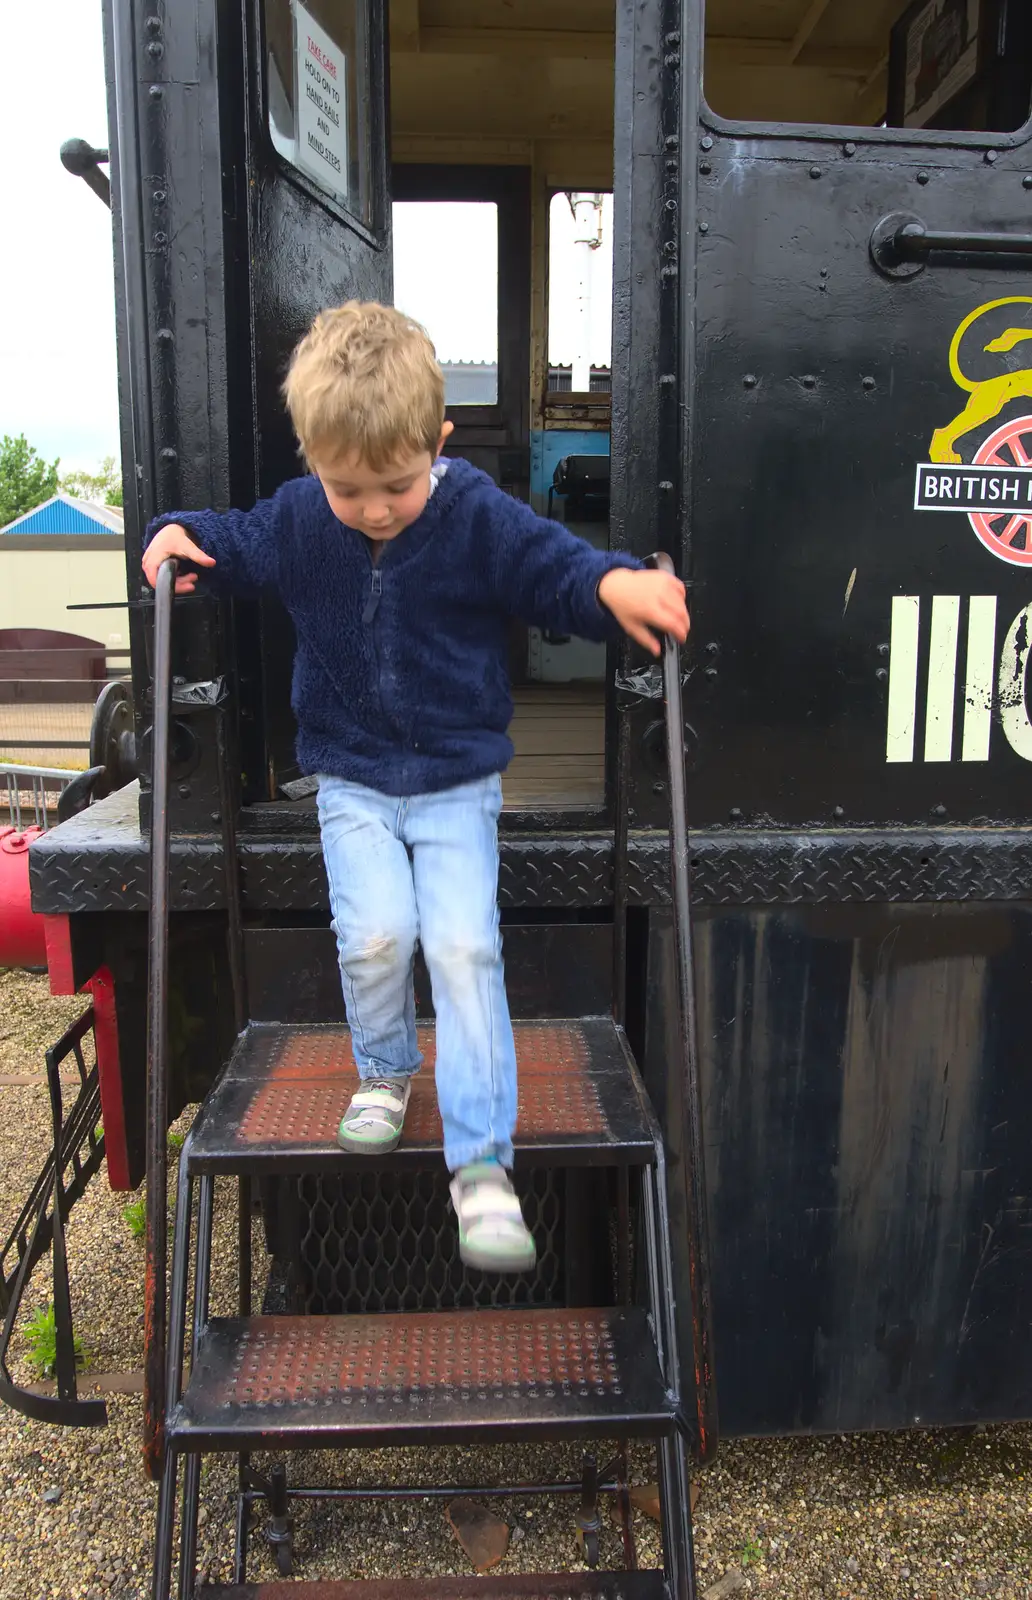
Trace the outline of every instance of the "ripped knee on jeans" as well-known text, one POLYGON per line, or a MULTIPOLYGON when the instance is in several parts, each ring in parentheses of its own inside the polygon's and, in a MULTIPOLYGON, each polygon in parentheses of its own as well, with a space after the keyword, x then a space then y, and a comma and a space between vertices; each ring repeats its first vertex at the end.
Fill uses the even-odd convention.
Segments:
POLYGON ((344 964, 348 966, 355 964, 391 968, 410 960, 415 941, 415 935, 407 936, 397 931, 382 931, 366 932, 347 942, 344 964))

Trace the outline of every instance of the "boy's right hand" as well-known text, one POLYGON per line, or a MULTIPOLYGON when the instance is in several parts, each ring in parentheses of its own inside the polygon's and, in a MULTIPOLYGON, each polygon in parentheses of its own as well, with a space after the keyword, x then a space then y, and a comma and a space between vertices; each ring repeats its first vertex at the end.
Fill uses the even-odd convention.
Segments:
MULTIPOLYGON (((173 556, 193 563, 199 567, 214 567, 215 559, 200 548, 182 525, 172 523, 167 525, 160 530, 144 552, 142 564, 144 574, 149 585, 155 588, 159 569, 164 561, 173 556)), ((199 578, 197 572, 187 572, 177 577, 175 588, 176 594, 187 594, 193 592, 199 578)))

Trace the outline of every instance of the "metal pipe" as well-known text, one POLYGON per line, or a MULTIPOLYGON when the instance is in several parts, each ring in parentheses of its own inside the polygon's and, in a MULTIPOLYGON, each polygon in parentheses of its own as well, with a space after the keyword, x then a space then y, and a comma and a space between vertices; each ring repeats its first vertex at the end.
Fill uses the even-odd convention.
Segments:
POLYGON ((177 562, 170 558, 160 566, 155 589, 152 748, 152 813, 150 846, 149 980, 147 1010, 146 1269, 145 1280, 144 1461, 150 1479, 161 1477, 164 1454, 164 1422, 166 1395, 167 1298, 167 1155, 168 1093, 167 1070, 169 831, 169 745, 171 690, 171 625, 177 562))
MULTIPOLYGON (((698 1058, 689 871, 689 852, 680 657, 677 641, 667 634, 663 643, 663 673, 670 804, 670 861, 678 992, 678 1018, 681 1061, 681 1159, 689 1239, 691 1281, 689 1285, 693 1336, 697 1459, 710 1460, 717 1446, 717 1421, 712 1350, 712 1318, 701 1087, 698 1058)), ((661 552, 652 558, 659 570, 674 575, 671 557, 661 552)))

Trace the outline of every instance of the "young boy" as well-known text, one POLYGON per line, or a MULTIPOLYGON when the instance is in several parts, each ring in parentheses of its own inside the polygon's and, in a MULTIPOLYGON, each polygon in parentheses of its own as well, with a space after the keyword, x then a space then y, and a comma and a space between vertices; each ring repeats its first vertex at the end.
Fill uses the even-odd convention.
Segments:
POLYGON ((292 693, 301 770, 318 775, 318 813, 346 1006, 360 1082, 337 1132, 342 1148, 377 1155, 399 1143, 413 1074, 419 1069, 412 984, 413 949, 420 941, 429 971, 436 1014, 436 1083, 462 1259, 481 1270, 522 1271, 533 1265, 536 1250, 509 1180, 516 1115, 516 1060, 504 985, 497 903, 499 779, 513 752, 506 732, 512 712, 506 666, 508 618, 600 641, 624 631, 657 655, 656 628, 686 639, 688 622, 683 584, 620 553, 601 553, 511 497, 464 460, 440 456, 453 425, 444 420, 444 385, 432 345, 422 329, 393 308, 353 302, 320 314, 293 356, 284 394, 310 475, 292 480, 248 512, 175 512, 151 523, 142 567, 152 586, 162 561, 173 556, 196 567, 177 578, 176 592, 189 593, 199 580, 235 592, 267 586, 280 593, 298 634, 292 693))

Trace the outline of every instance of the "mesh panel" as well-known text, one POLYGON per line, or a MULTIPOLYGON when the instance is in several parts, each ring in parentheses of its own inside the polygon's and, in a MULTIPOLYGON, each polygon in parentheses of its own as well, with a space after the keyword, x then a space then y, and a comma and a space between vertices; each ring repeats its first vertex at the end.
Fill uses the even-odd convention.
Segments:
POLYGON ((292 1302, 298 1311, 331 1314, 436 1310, 480 1306, 562 1305, 565 1297, 564 1221, 565 1175, 560 1169, 538 1169, 515 1173, 513 1180, 539 1251, 535 1271, 517 1276, 488 1275, 467 1269, 459 1259, 457 1229, 449 1198, 447 1172, 386 1173, 377 1171, 297 1178, 300 1248, 292 1302))

